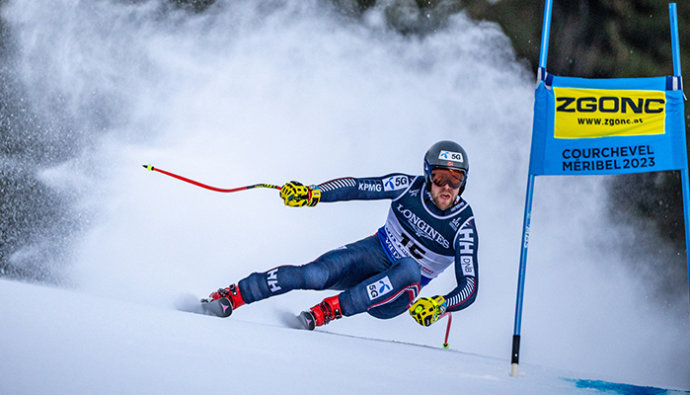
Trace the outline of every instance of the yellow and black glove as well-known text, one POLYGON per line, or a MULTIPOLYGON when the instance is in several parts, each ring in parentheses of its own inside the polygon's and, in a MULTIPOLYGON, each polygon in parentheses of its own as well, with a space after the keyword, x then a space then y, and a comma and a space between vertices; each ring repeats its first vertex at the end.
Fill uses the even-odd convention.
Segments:
POLYGON ((320 201, 321 193, 317 187, 303 185, 300 183, 295 181, 291 181, 282 186, 280 192, 280 196, 284 201, 285 205, 293 207, 300 207, 305 206, 313 207, 320 201))
POLYGON ((435 296, 431 298, 420 298, 410 306, 409 311, 411 315, 420 325, 429 326, 440 318, 445 312, 447 307, 446 302, 443 296, 435 296))

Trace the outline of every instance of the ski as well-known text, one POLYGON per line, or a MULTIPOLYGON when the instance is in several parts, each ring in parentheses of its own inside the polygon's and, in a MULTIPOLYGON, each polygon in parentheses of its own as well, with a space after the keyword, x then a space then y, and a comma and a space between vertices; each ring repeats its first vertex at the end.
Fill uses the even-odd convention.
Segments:
MULTIPOLYGON (((182 311, 192 313, 224 318, 232 315, 233 309, 227 298, 221 298, 216 300, 200 299, 190 294, 184 294, 178 296, 175 301, 175 309, 182 311)), ((294 329, 307 330, 311 331, 315 329, 315 320, 310 311, 304 311, 298 315, 294 315, 294 313, 285 311, 278 315, 283 326, 294 329)))
POLYGON ((305 330, 314 330, 316 325, 315 319, 312 313, 308 311, 304 311, 297 317, 305 330))
POLYGON ((190 294, 185 294, 177 297, 174 304, 176 309, 182 311, 198 314, 200 314, 221 317, 228 317, 232 312, 232 307, 229 301, 225 298, 221 298, 215 301, 207 299, 202 299, 190 294))
POLYGON ((220 298, 216 300, 201 299, 201 309, 204 314, 212 315, 225 318, 231 315, 233 310, 232 304, 230 302, 227 298, 220 298))

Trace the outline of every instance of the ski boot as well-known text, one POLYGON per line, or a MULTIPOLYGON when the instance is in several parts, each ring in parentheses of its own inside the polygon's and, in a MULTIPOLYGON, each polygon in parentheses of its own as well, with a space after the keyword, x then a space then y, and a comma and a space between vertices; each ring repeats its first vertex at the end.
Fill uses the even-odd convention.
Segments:
POLYGON ((202 308, 205 313, 222 317, 227 317, 232 314, 233 310, 245 303, 240 293, 239 287, 233 284, 226 288, 221 288, 217 291, 210 294, 208 298, 201 299, 202 308))
POLYGON ((325 299, 319 304, 313 307, 308 311, 303 311, 298 317, 306 330, 313 330, 318 326, 322 326, 327 324, 333 320, 341 318, 342 314, 339 301, 339 296, 337 295, 325 299))

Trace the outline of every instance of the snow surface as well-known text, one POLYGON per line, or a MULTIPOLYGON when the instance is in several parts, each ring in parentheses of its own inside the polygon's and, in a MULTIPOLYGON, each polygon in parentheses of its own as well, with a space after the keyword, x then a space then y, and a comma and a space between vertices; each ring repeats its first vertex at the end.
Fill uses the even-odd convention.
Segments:
MULTIPOLYGON (((473 22, 462 14, 454 16, 444 28, 423 38, 401 35, 385 26, 385 2, 359 19, 346 17, 327 1, 223 1, 200 14, 160 11, 163 0, 135 2, 54 0, 49 8, 40 2, 4 1, 3 16, 18 46, 16 65, 37 120, 84 137, 68 149, 74 157, 57 165, 36 170, 41 180, 74 202, 73 210, 83 227, 64 240, 68 253, 54 274, 62 289, 0 281, 0 393, 207 393, 213 390, 260 393, 293 392, 472 393, 557 393, 575 391, 575 385, 558 377, 583 378, 666 388, 690 388, 690 317, 687 294, 658 301, 649 285, 655 274, 642 268, 664 244, 656 244, 632 266, 620 258, 618 240, 645 231, 611 224, 606 217, 603 177, 543 177, 536 180, 522 330, 520 378, 508 378, 535 76, 514 57, 509 41, 495 24, 473 22), (329 324, 327 331, 356 337, 299 331, 284 327, 285 318, 315 304, 333 292, 295 292, 238 309, 227 321, 176 311, 173 306, 180 295, 204 296, 251 273, 283 264, 304 264, 328 250, 373 234, 385 220, 389 202, 346 202, 299 209, 284 208, 274 191, 257 189, 233 194, 214 193, 141 168, 146 163, 224 188, 263 182, 278 184, 293 179, 312 184, 343 176, 375 176, 392 172, 421 173, 423 152, 439 139, 456 139, 466 148, 472 165, 465 197, 474 207, 480 239, 480 290, 476 303, 454 317, 449 350, 440 350, 446 323, 423 329, 405 314, 384 322, 362 314, 329 324), (365 340, 358 337, 397 341, 405 344, 365 340)), ((446 293, 456 282, 449 271, 423 289, 422 296, 446 293)), ((49 136, 59 148, 62 135, 49 136)))
POLYGON ((508 377, 509 365, 503 360, 444 348, 331 334, 320 329, 312 332, 290 328, 281 324, 285 319, 297 320, 287 312, 273 315, 273 323, 259 323, 233 316, 223 319, 152 306, 143 301, 136 303, 2 280, 0 284, 0 330, 3 340, 0 344, 2 358, 0 394, 176 394, 245 393, 258 394, 297 393, 315 394, 320 393, 348 394, 374 392, 378 394, 468 393, 483 394, 557 394, 592 393, 593 389, 579 388, 561 372, 528 365, 522 366, 519 378, 508 377))

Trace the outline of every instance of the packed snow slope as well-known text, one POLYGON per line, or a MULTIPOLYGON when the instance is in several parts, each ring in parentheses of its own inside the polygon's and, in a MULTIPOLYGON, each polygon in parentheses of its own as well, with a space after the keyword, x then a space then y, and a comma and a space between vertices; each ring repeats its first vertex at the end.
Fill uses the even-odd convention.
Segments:
MULTIPOLYGON (((618 239, 641 234, 645 229, 620 227, 606 220, 604 186, 598 177, 540 178, 536 182, 522 326, 521 378, 508 379, 535 78, 515 57, 507 39, 496 25, 472 21, 464 14, 453 15, 439 30, 423 36, 403 35, 387 26, 387 8, 403 2, 383 1, 360 18, 349 16, 331 1, 218 1, 199 15, 168 7, 170 1, 56 0, 50 3, 11 0, 3 2, 2 17, 17 49, 13 63, 37 121, 56 127, 37 137, 72 155, 55 166, 34 169, 42 181, 69 201, 80 227, 53 234, 50 242, 64 243, 67 251, 55 276, 62 290, 5 282, 0 283, 0 382, 2 393, 156 393, 209 393, 213 390, 260 393, 376 390, 380 392, 561 393, 576 388, 560 376, 669 388, 690 388, 690 329, 688 297, 659 302, 645 280, 656 274, 640 269, 663 245, 651 239, 650 254, 631 267, 618 256, 618 239), (406 314, 385 322, 363 315, 340 320, 325 328, 335 333, 415 344, 419 346, 297 331, 283 327, 283 318, 314 305, 333 292, 295 292, 238 309, 229 320, 219 320, 174 310, 179 295, 204 296, 253 272, 285 264, 303 264, 329 250, 372 234, 385 222, 389 201, 324 203, 312 208, 285 208, 274 190, 259 189, 227 194, 208 191, 141 168, 146 163, 213 185, 227 188, 263 182, 279 184, 293 179, 309 184, 345 176, 375 176, 395 172, 420 174, 425 150, 438 139, 455 139, 467 149, 471 168, 464 197, 473 207, 480 237, 480 284, 477 302, 454 318, 450 336, 451 351, 440 350, 446 323, 423 329, 406 314), (59 131, 71 131, 67 141, 59 131)), ((424 297, 445 293, 456 284, 450 270, 421 291, 424 297)), ((40 243, 13 256, 14 262, 42 263, 40 243)))
POLYGON ((571 379, 559 372, 528 365, 523 366, 520 377, 510 378, 505 360, 436 347, 332 334, 321 330, 311 331, 293 329, 283 324, 297 318, 286 311, 274 314, 272 323, 258 323, 245 316, 223 319, 151 306, 144 301, 137 303, 0 280, 0 333, 4 339, 0 344, 2 362, 0 392, 4 394, 200 394, 223 393, 266 394, 286 393, 315 394, 350 394, 372 392, 379 394, 465 393, 484 394, 563 394, 592 393, 604 387, 620 394, 633 389, 639 393, 677 393, 681 392, 571 379))

